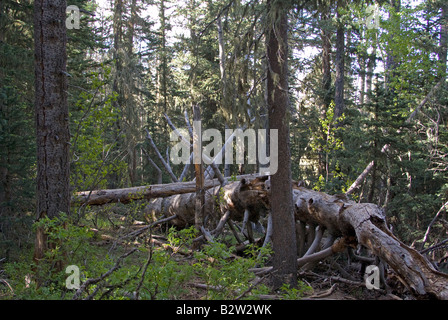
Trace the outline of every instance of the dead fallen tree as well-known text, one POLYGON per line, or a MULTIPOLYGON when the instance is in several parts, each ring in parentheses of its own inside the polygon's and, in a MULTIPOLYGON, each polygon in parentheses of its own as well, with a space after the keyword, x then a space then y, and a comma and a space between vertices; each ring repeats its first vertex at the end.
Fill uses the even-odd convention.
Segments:
MULTIPOLYGON (((151 198, 166 197, 172 195, 194 192, 196 187, 195 182, 183 182, 177 183, 152 185, 118 189, 111 189, 77 192, 72 198, 71 205, 103 205, 109 203, 128 203, 134 200, 151 199, 151 198)), ((205 183, 204 188, 210 188, 219 184, 218 180, 207 180, 205 183)))
MULTIPOLYGON (((347 243, 353 243, 352 239, 369 249, 391 267, 397 274, 401 282, 418 298, 434 298, 448 300, 448 275, 435 270, 430 262, 418 252, 404 244, 391 233, 386 224, 384 212, 378 206, 368 203, 357 203, 346 198, 342 195, 334 196, 306 189, 298 186, 294 191, 294 198, 296 210, 296 218, 311 225, 318 225, 324 227, 332 237, 348 239, 347 243)), ((340 251, 340 242, 337 247, 333 245, 336 251, 340 251)))
MULTIPOLYGON (((268 194, 265 183, 268 177, 264 177, 244 178, 239 181, 231 182, 223 186, 217 186, 210 188, 205 192, 204 207, 204 211, 210 217, 222 225, 228 219, 236 221, 243 221, 246 211, 250 222, 257 222, 262 211, 267 209, 268 203, 268 194)), ((176 219, 171 220, 170 223, 181 228, 195 224, 195 204, 196 192, 174 195, 167 197, 154 199, 149 202, 144 214, 147 221, 155 221, 161 216, 169 217, 175 215, 176 219)))
MULTIPOLYGON (((118 189, 110 189, 86 191, 77 192, 71 199, 71 205, 102 205, 110 203, 128 203, 134 200, 151 199, 175 195, 195 192, 196 188, 196 184, 193 180, 192 182, 180 182, 165 184, 160 184, 118 189)), ((205 180, 204 185, 204 189, 212 188, 220 185, 220 182, 216 179, 211 180, 205 180)), ((243 175, 235 177, 237 181, 242 179, 254 177, 257 175, 243 175)))
MULTIPOLYGON (((308 226, 308 234, 304 235, 304 228, 298 228, 298 247, 305 247, 303 243, 307 241, 307 248, 299 255, 298 262, 299 267, 304 267, 326 258, 351 246, 361 245, 367 248, 394 270, 401 282, 418 298, 434 298, 448 300, 448 275, 436 271, 429 261, 417 251, 404 244, 392 234, 387 227, 384 212, 378 206, 368 203, 357 203, 348 199, 345 195, 330 195, 300 187, 296 183, 293 187, 296 220, 303 226, 308 226), (322 246, 324 231, 330 235, 322 246)), ((206 216, 214 221, 215 230, 202 233, 207 240, 221 230, 228 221, 258 221, 261 213, 269 207, 269 177, 256 177, 248 179, 246 178, 220 186, 217 181, 205 180, 207 188, 204 204, 206 216)), ((85 192, 84 203, 95 204, 130 201, 130 199, 138 199, 153 198, 145 210, 145 216, 150 221, 173 217, 169 222, 181 228, 195 224, 195 182, 141 187, 136 192, 133 188, 116 190, 92 192, 89 198, 85 192)), ((263 271, 270 271, 268 267, 263 271)))

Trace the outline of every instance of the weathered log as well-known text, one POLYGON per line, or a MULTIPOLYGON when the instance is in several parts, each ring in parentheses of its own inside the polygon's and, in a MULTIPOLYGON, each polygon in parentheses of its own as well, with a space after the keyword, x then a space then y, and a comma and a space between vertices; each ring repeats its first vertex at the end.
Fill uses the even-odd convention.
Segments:
MULTIPOLYGON (((103 205, 109 203, 128 203, 134 200, 150 199, 188 193, 195 192, 196 188, 196 184, 193 180, 192 182, 181 182, 165 184, 160 184, 118 189, 109 189, 77 192, 71 199, 71 205, 103 205)), ((216 179, 211 180, 206 180, 204 183, 204 189, 208 189, 220 185, 220 182, 216 179)), ((243 175, 235 177, 238 180, 256 177, 258 175, 243 175)))
POLYGON ((326 194, 299 187, 294 189, 294 198, 296 209, 296 218, 307 223, 324 226, 331 235, 349 238, 355 237, 358 243, 366 247, 383 260, 396 272, 401 282, 418 298, 435 298, 448 300, 448 275, 436 271, 428 260, 414 249, 407 246, 394 236, 387 227, 384 212, 377 205, 366 203, 357 203, 346 198, 342 195, 331 196, 326 194))
MULTIPOLYGON (((216 221, 220 221, 223 215, 228 211, 230 212, 230 219, 236 221, 242 221, 246 210, 249 212, 249 221, 254 222, 258 221, 261 213, 267 209, 268 203, 268 193, 265 183, 268 178, 267 176, 263 176, 250 179, 242 179, 239 181, 231 182, 224 186, 217 186, 210 188, 205 192, 204 207, 204 213, 212 216, 216 221)), ((180 194, 152 200, 145 209, 144 215, 146 220, 151 221, 156 220, 162 215, 168 217, 176 214, 177 218, 169 222, 178 227, 182 228, 195 224, 195 199, 196 195, 193 191, 192 193, 180 194)))
MULTIPOLYGON (((172 195, 188 193, 195 191, 196 183, 194 182, 179 182, 177 183, 161 184, 118 189, 111 189, 77 192, 72 198, 71 205, 103 205, 109 203, 128 203, 134 200, 149 199, 163 197, 167 197, 172 195)), ((211 188, 220 184, 217 180, 207 180, 204 184, 204 188, 211 188)))

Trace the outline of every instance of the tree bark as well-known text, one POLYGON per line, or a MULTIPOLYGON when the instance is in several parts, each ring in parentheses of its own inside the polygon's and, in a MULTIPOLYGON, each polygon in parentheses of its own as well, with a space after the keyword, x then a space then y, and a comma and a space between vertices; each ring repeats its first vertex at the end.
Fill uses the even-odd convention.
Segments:
POLYGON ((158 84, 157 93, 157 103, 159 106, 159 111, 167 113, 168 105, 168 55, 166 43, 166 32, 167 26, 166 11, 166 5, 164 0, 161 0, 159 4, 159 19, 160 27, 159 31, 160 35, 160 51, 158 59, 159 63, 157 71, 158 84))
MULTIPOLYGON (((330 16, 329 7, 324 5, 321 14, 321 28, 320 35, 322 43, 322 56, 321 54, 322 64, 321 103, 322 105, 320 115, 322 119, 326 119, 328 110, 331 104, 332 99, 331 84, 332 80, 331 73, 331 41, 330 43, 331 32, 329 29, 330 16)), ((320 144, 318 151, 318 174, 326 177, 327 169, 327 161, 323 144, 320 144)), ((320 133, 321 139, 323 141, 328 141, 328 131, 322 129, 320 133)))
POLYGON ((368 55, 367 69, 366 84, 365 90, 366 96, 365 102, 370 104, 371 100, 371 96, 373 88, 373 81, 374 71, 376 64, 376 58, 377 60, 376 53, 376 48, 372 48, 372 53, 368 55))
POLYGON ((400 19, 399 13, 401 9, 401 0, 390 0, 390 4, 394 11, 389 13, 389 20, 391 24, 394 29, 390 33, 390 39, 389 48, 385 51, 387 51, 386 63, 385 70, 386 68, 386 73, 385 79, 386 89, 393 92, 393 88, 391 88, 391 82, 395 75, 395 71, 398 65, 397 57, 395 53, 393 48, 396 44, 393 35, 400 33, 401 27, 400 19))
MULTIPOLYGON (((290 106, 288 92, 288 19, 287 15, 289 7, 287 1, 268 1, 269 12, 272 20, 270 24, 273 28, 268 31, 267 40, 267 60, 268 64, 267 85, 267 102, 269 117, 269 124, 270 130, 278 130, 278 170, 271 178, 271 200, 270 198, 273 231, 272 238, 274 255, 273 264, 274 270, 273 287, 279 287, 285 283, 293 287, 297 287, 297 275, 295 226, 293 213, 291 163, 288 113, 290 106)), ((271 153, 271 162, 273 155, 271 153)))
MULTIPOLYGON (((70 141, 69 126, 69 117, 67 101, 66 52, 66 0, 45 1, 35 0, 34 5, 35 70, 35 103, 37 147, 37 220, 47 217, 51 218, 58 217, 61 212, 69 214, 70 206, 69 173, 69 145, 70 141)), ((36 262, 43 259, 47 250, 55 247, 56 243, 48 243, 46 231, 39 227, 36 233, 34 258, 36 262)))
POLYGON ((362 56, 359 57, 359 63, 360 69, 359 74, 360 88, 360 92, 359 101, 361 105, 363 105, 365 100, 365 92, 366 72, 366 60, 364 56, 364 53, 361 53, 362 56))
POLYGON ((322 24, 321 30, 322 50, 322 86, 323 94, 322 92, 324 112, 326 112, 331 102, 332 97, 331 94, 331 44, 330 40, 331 34, 328 24, 330 20, 330 16, 329 9, 325 8, 321 14, 322 24))
MULTIPOLYGON (((118 189, 114 189, 98 190, 77 192, 72 198, 72 205, 102 205, 110 203, 123 203, 125 204, 135 200, 148 199, 162 197, 167 197, 172 195, 195 192, 196 188, 196 182, 180 182, 176 183, 152 185, 118 189)), ((204 189, 208 189, 220 184, 218 180, 214 179, 215 180, 206 180, 204 183, 204 189)))

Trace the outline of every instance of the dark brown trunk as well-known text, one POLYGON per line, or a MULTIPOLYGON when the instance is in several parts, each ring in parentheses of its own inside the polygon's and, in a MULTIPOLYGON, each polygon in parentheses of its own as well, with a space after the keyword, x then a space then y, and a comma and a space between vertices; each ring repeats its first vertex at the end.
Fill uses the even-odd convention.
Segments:
POLYGON ((336 44, 336 57, 335 66, 336 70, 335 87, 335 103, 334 118, 336 122, 338 122, 338 118, 342 116, 344 109, 344 79, 345 61, 344 57, 345 53, 345 29, 343 24, 340 20, 342 16, 340 11, 343 7, 342 0, 339 0, 337 5, 338 9, 337 17, 338 17, 337 37, 336 44))
MULTIPOLYGON (((331 44, 330 39, 331 33, 329 29, 330 14, 328 8, 325 8, 321 15, 322 24, 321 29, 322 51, 322 86, 321 88, 322 92, 321 96, 322 102, 321 115, 322 119, 326 119, 328 110, 330 106, 332 98, 331 89, 331 51, 331 44)), ((318 167, 319 175, 326 176, 327 169, 326 157, 323 145, 319 147, 318 154, 318 167)), ((320 134, 322 141, 327 141, 327 131, 321 130, 320 134)))
POLYGON ((162 112, 167 113, 168 103, 168 86, 167 82, 168 74, 168 66, 166 40, 166 31, 167 25, 165 12, 166 8, 165 1, 161 0, 159 6, 160 38, 160 45, 158 73, 158 104, 162 112))
MULTIPOLYGON (((201 127, 195 128, 193 138, 193 147, 194 157, 193 155, 194 162, 196 187, 195 208, 195 224, 196 228, 200 231, 203 225, 204 213, 205 192, 204 185, 204 172, 202 162, 202 146, 201 127)), ((201 116, 199 107, 196 104, 193 108, 194 122, 195 126, 198 122, 200 127, 201 116)))
POLYGON ((328 10, 324 11, 321 16, 323 23, 321 32, 322 48, 322 72, 323 106, 325 114, 330 104, 332 98, 331 93, 331 44, 330 39, 331 33, 328 29, 328 22, 330 19, 328 10))
POLYGON ((371 101, 370 97, 372 89, 374 71, 376 64, 376 51, 374 48, 373 51, 368 57, 367 67, 366 88, 365 92, 367 93, 366 99, 366 103, 368 103, 371 101))
POLYGON ((443 78, 446 77, 447 60, 448 52, 448 5, 446 2, 442 4, 442 12, 440 32, 440 51, 438 57, 440 65, 440 69, 439 78, 443 78))
MULTIPOLYGON (((47 1, 35 0, 34 5, 35 70, 35 101, 37 148, 37 220, 47 217, 52 218, 57 217, 62 213, 69 213, 70 205, 69 174, 69 144, 70 140, 69 127, 69 118, 67 100, 66 53, 66 0, 47 1)), ((46 251, 56 245, 47 242, 47 234, 40 227, 37 231, 34 256, 36 262, 44 258, 46 251)))
MULTIPOLYGON (((394 89, 390 86, 391 82, 395 75, 395 70, 398 65, 397 57, 391 48, 387 49, 386 66, 386 76, 385 78, 386 88, 392 90, 394 89)), ((393 8, 394 12, 393 14, 389 14, 389 18, 394 28, 394 32, 393 30, 391 40, 392 42, 392 46, 394 46, 394 38, 393 36, 397 29, 399 33, 400 28, 400 17, 398 14, 401 9, 401 0, 390 0, 390 3, 393 8)))
POLYGON ((280 1, 272 2, 268 1, 273 27, 267 35, 267 60, 268 64, 267 85, 267 101, 269 116, 269 124, 270 130, 278 130, 278 171, 271 176, 271 209, 273 228, 272 240, 274 255, 273 266, 275 270, 273 280, 273 287, 280 286, 285 283, 295 287, 297 283, 297 259, 294 216, 294 209, 292 199, 291 178, 291 164, 288 111, 290 106, 288 92, 288 47, 287 38, 288 32, 287 3, 280 1))

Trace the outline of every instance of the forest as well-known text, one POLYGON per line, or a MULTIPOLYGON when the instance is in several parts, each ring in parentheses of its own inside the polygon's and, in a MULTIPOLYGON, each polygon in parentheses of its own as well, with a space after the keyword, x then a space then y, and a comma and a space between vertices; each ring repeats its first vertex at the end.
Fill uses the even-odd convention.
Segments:
POLYGON ((448 2, 444 0, 54 0, 0 0, 0 300, 448 300, 448 107, 447 63, 448 49, 448 2))

